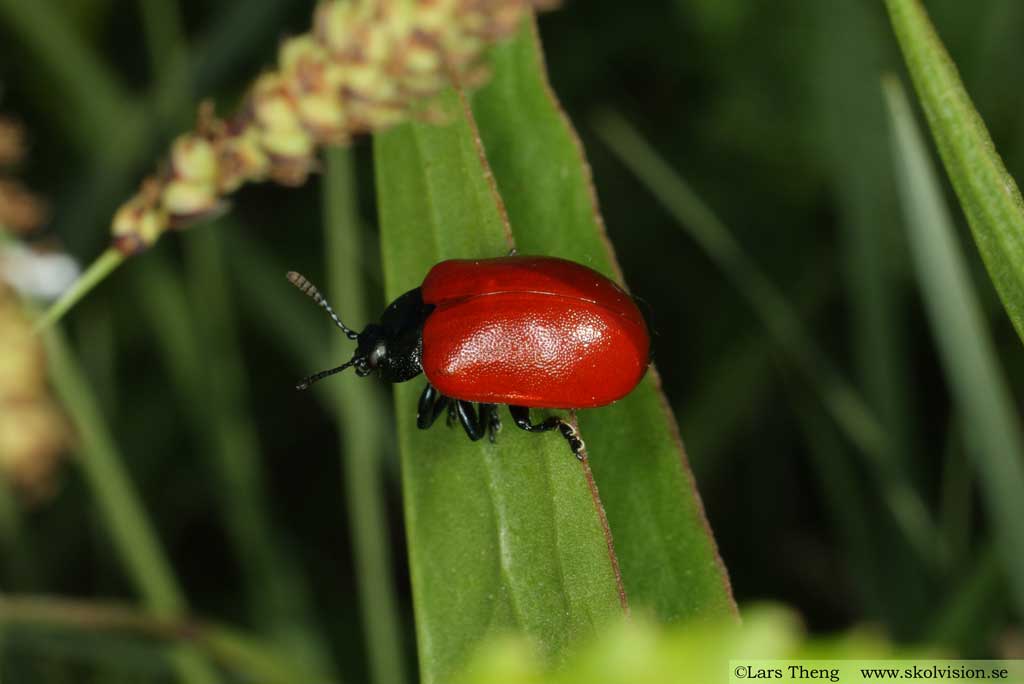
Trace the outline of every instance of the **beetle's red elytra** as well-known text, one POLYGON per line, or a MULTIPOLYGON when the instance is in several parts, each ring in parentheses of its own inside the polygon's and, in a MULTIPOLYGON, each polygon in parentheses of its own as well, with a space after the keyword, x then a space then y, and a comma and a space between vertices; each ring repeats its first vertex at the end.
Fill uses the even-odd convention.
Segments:
POLYGON ((435 306, 423 327, 423 369, 429 382, 444 395, 475 402, 519 405, 534 408, 589 408, 607 405, 628 394, 642 377, 648 364, 649 338, 644 320, 632 298, 611 281, 590 268, 568 261, 546 257, 512 257, 482 260, 452 260, 439 263, 430 270, 421 287, 424 302, 435 306))
POLYGON ((583 443, 573 425, 555 416, 536 424, 530 421, 529 408, 589 408, 607 405, 627 395, 640 382, 649 363, 650 343, 647 325, 633 298, 616 284, 591 268, 567 260, 541 256, 509 256, 489 259, 441 261, 431 269, 420 287, 403 294, 384 311, 379 322, 357 334, 343 324, 313 285, 297 273, 288 273, 289 280, 323 307, 348 337, 357 341, 357 349, 351 361, 307 378, 298 387, 304 389, 319 379, 353 366, 360 377, 375 373, 387 382, 403 382, 424 373, 429 381, 420 398, 417 424, 422 430, 429 427, 447 410, 450 422, 457 419, 473 441, 489 434, 492 441, 501 424, 496 405, 507 404, 516 426, 535 433, 558 429, 577 457, 582 457, 583 443))

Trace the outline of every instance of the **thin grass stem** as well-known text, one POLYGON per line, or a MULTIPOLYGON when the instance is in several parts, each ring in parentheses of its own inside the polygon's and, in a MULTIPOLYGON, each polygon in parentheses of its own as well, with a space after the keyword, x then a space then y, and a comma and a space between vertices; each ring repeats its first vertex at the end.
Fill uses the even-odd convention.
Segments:
POLYGON ((124 260, 124 254, 110 247, 96 260, 87 269, 58 300, 54 302, 36 322, 36 331, 42 330, 54 325, 77 303, 121 264, 124 260))

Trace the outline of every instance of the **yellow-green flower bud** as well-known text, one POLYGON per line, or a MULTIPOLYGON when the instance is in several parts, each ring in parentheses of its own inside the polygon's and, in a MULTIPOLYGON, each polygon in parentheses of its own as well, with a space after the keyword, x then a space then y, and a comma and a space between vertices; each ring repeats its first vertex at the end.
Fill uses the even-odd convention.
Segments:
POLYGON ((216 155, 213 145, 207 140, 195 134, 187 134, 178 137, 173 144, 171 158, 172 174, 177 178, 194 183, 215 186, 218 173, 218 164, 216 155))
POLYGON ((210 108, 203 110, 197 132, 178 138, 171 153, 171 172, 157 179, 155 196, 130 200, 115 216, 113 229, 117 246, 127 254, 146 248, 169 228, 221 206, 220 198, 246 182, 267 179, 290 185, 301 184, 317 165, 315 154, 318 145, 345 143, 355 134, 383 130, 414 115, 434 120, 429 103, 453 80, 464 87, 480 83, 487 73, 481 66, 484 48, 490 43, 513 34, 529 6, 549 5, 548 0, 324 0, 317 7, 311 32, 283 41, 278 56, 278 71, 265 74, 254 82, 241 113, 229 121, 215 119, 210 108))
POLYGON ((252 100, 256 123, 265 130, 276 131, 292 132, 301 130, 301 122, 279 74, 269 73, 259 78, 254 88, 252 100))
POLYGON ((137 196, 120 207, 113 219, 112 232, 115 246, 124 254, 135 254, 152 246, 169 227, 169 218, 166 211, 158 205, 160 198, 160 180, 150 179, 143 184, 143 188, 137 196))
POLYGON ((223 138, 218 144, 218 155, 220 163, 219 191, 223 194, 231 193, 245 182, 265 180, 269 174, 271 162, 261 144, 259 131, 250 125, 241 135, 223 138))
POLYGON ((314 147, 314 143, 310 135, 303 128, 283 129, 265 129, 262 133, 260 140, 263 146, 272 157, 282 157, 293 159, 312 157, 314 147))
POLYGON ((204 214, 214 209, 218 202, 215 186, 203 183, 199 183, 182 180, 172 181, 165 187, 162 198, 163 207, 173 217, 189 218, 204 214))
POLYGON ((352 45, 355 35, 354 29, 357 25, 359 19, 357 15, 358 9, 356 3, 331 0, 318 5, 314 18, 314 35, 325 47, 331 54, 339 54, 345 51, 352 45))

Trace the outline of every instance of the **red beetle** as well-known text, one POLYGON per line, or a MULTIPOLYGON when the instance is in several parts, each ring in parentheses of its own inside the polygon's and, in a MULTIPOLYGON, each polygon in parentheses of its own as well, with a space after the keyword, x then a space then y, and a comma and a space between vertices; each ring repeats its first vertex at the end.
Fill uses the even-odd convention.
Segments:
POLYGON ((359 377, 375 372, 386 382, 403 382, 425 372, 428 382, 419 400, 417 427, 427 429, 447 409, 450 422, 457 419, 474 442, 488 433, 492 441, 501 424, 496 405, 507 404, 518 428, 537 433, 558 429, 578 458, 584 443, 569 422, 553 416, 536 425, 530 421, 529 408, 587 408, 608 405, 629 393, 641 380, 649 362, 649 335, 644 319, 631 296, 606 277, 580 264, 552 257, 510 256, 492 259, 443 261, 432 268, 421 286, 402 295, 386 308, 379 321, 356 333, 343 324, 316 288, 301 275, 290 271, 287 279, 322 306, 346 335, 357 342, 357 350, 349 362, 306 378, 297 387, 304 390, 317 380, 354 366, 359 377))

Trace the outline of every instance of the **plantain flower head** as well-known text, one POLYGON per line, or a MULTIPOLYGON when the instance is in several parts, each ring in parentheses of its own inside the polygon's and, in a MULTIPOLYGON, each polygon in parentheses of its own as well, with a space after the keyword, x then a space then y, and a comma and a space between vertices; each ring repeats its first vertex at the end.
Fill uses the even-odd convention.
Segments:
POLYGON ((325 0, 316 8, 311 31, 282 42, 276 69, 259 76, 250 88, 238 113, 228 120, 217 119, 210 105, 202 105, 196 129, 175 139, 167 166, 144 181, 138 193, 120 208, 112 221, 113 244, 124 254, 134 254, 151 246, 166 232, 223 210, 224 197, 245 183, 269 180, 286 185, 301 185, 318 167, 317 150, 324 145, 347 144, 355 135, 382 131, 411 117, 424 101, 438 96, 449 84, 476 85, 484 79, 483 54, 489 44, 512 36, 529 10, 553 4, 543 0, 325 0))

